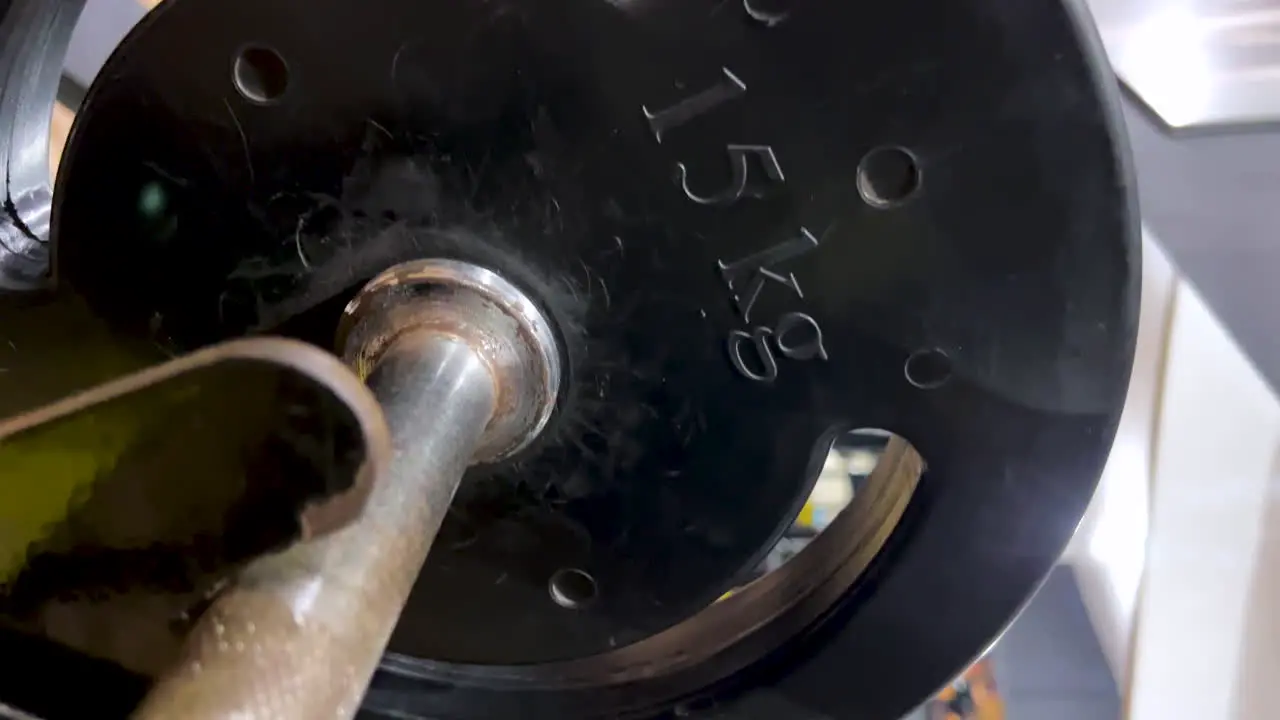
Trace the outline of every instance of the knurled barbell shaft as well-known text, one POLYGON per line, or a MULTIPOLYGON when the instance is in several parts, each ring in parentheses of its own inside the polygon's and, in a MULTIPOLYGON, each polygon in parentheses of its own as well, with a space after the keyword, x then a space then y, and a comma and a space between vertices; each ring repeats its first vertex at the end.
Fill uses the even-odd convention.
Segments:
POLYGON ((366 380, 380 401, 392 432, 395 454, 389 473, 375 486, 360 520, 336 533, 256 562, 217 600, 193 630, 182 662, 156 684, 135 718, 340 718, 354 715, 467 466, 476 460, 493 459, 528 441, 545 422, 559 377, 549 328, 528 314, 532 307, 508 285, 458 289, 456 282, 481 277, 488 283, 501 280, 481 269, 443 262, 443 272, 373 281, 366 294, 390 288, 392 298, 358 319, 346 343, 356 345, 357 367, 373 365, 366 380), (500 422, 514 412, 527 419, 515 425, 500 422))

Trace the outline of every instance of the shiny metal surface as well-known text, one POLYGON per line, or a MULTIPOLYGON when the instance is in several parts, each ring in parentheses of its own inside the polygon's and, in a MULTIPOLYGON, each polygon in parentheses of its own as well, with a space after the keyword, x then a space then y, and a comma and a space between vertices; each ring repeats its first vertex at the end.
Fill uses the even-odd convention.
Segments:
MULTIPOLYGON (((556 336, 547 317, 528 296, 502 276, 478 265, 445 258, 407 262, 390 268, 370 281, 346 307, 339 328, 338 347, 346 349, 348 361, 363 375, 361 368, 374 366, 381 348, 405 329, 427 323, 444 332, 482 335, 499 384, 498 413, 476 452, 477 460, 488 462, 508 457, 527 446, 545 427, 554 411, 562 376, 561 359, 556 336), (513 332, 494 332, 475 320, 480 316, 494 311, 514 324, 513 332), (461 305, 452 301, 457 290, 466 290, 491 308, 461 305)), ((502 324, 494 317, 494 329, 502 324)))
POLYGON ((343 334, 360 371, 380 402, 391 430, 394 460, 369 496, 363 517, 342 531, 254 563, 216 602, 191 633, 183 660, 158 683, 135 718, 341 718, 354 716, 465 471, 487 446, 500 448, 531 439, 529 419, 544 416, 539 404, 552 405, 558 389, 559 365, 537 359, 559 356, 547 321, 524 295, 493 273, 461 263, 421 264, 394 267, 372 291, 359 295, 354 327, 344 326, 343 334), (404 293, 406 287, 413 291, 427 287, 446 292, 404 293), (545 329, 546 346, 531 339, 545 329), (411 284, 405 278, 433 281, 411 284), (547 375, 556 383, 543 388, 547 375))
POLYGON ((62 65, 74 26, 84 5, 84 0, 14 0, 0 19, 0 170, 0 283, 0 290, 29 290, 43 285, 50 259, 47 247, 52 196, 48 159, 50 117, 61 75, 62 65))
POLYGON ((1180 129, 1274 122, 1280 119, 1280 0, 1088 0, 1111 61, 1122 81, 1169 126, 1180 129))
POLYGON ((188 640, 187 654, 177 671, 161 680, 135 718, 336 718, 353 717, 476 445, 495 409, 496 387, 486 360, 464 341, 425 331, 400 339, 389 349, 368 379, 387 415, 396 452, 389 475, 374 488, 361 521, 331 536, 256 563, 214 605, 188 640))

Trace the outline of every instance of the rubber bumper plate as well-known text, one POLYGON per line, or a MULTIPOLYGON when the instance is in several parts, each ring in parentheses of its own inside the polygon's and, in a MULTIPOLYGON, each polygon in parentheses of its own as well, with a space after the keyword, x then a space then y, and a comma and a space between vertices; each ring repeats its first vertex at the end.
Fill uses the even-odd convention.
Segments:
POLYGON ((394 262, 435 255, 482 263, 521 284, 556 319, 570 376, 552 424, 536 446, 506 464, 471 470, 398 628, 366 707, 398 717, 614 716, 690 712, 753 689, 785 707, 772 716, 895 719, 947 681, 996 637, 1052 566, 1083 513, 1107 455, 1127 386, 1137 319, 1139 256, 1137 220, 1114 85, 1082 6, 1060 0, 913 0, 876 4, 820 0, 367 0, 346 2, 167 0, 132 32, 102 70, 79 115, 53 198, 53 273, 60 292, 78 295, 117 335, 177 354, 242 334, 283 333, 331 347, 337 315, 361 283, 394 262), (891 523, 872 531, 872 513, 848 512, 768 588, 715 601, 744 580, 799 512, 833 439, 854 428, 883 428, 907 440, 896 467, 908 481, 882 474, 891 523), (578 580, 576 599, 547 591, 564 579, 578 580))

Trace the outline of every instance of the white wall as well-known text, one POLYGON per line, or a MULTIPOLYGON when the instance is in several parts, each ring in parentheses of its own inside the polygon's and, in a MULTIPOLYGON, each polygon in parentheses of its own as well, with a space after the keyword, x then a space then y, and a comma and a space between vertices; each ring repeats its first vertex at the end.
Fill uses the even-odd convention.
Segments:
POLYGON ((1254 720, 1280 716, 1280 494, 1277 490, 1277 450, 1280 446, 1280 402, 1194 289, 1178 277, 1161 251, 1150 240, 1145 245, 1143 312, 1135 374, 1119 436, 1096 498, 1064 559, 1074 565, 1088 609, 1121 688, 1127 688, 1130 720, 1254 720))
MULTIPOLYGON (((1238 718, 1252 720, 1280 713, 1274 706, 1265 716, 1240 712, 1254 703, 1236 693, 1246 673, 1250 644, 1248 632, 1256 582, 1274 582, 1280 567, 1258 567, 1263 542, 1263 519, 1277 504, 1273 485, 1275 454, 1280 438, 1280 403, 1196 293, 1184 283, 1177 292, 1157 438, 1145 585, 1140 603, 1130 714, 1136 720, 1179 718, 1238 718)), ((1280 638, 1273 637, 1261 646, 1274 649, 1280 638)))
POLYGON ((1132 633, 1146 551, 1149 500, 1153 469, 1152 452, 1170 317, 1178 283, 1175 270, 1159 247, 1148 237, 1144 237, 1142 302, 1135 366, 1116 440, 1096 494, 1064 558, 1074 567, 1081 593, 1119 687, 1125 687, 1132 633))

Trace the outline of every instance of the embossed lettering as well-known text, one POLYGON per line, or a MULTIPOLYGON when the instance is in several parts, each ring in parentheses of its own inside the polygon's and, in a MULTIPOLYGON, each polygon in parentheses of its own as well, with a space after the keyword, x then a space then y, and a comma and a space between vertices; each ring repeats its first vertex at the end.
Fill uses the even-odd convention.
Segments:
POLYGON ((689 187, 687 167, 682 163, 677 163, 678 177, 685 194, 694 202, 705 205, 731 205, 746 194, 756 197, 763 195, 759 190, 748 192, 749 160, 753 156, 758 158, 767 178, 772 182, 779 183, 785 182, 785 178, 772 148, 768 146, 744 145, 728 145, 726 149, 729 157, 731 176, 728 186, 720 192, 710 196, 699 196, 689 187))
POLYGON ((761 23, 769 27, 773 27, 785 21, 789 17, 789 12, 781 12, 758 9, 751 0, 743 0, 743 6, 745 11, 751 19, 761 23))
POLYGON ((710 88, 655 113, 642 105, 642 109, 656 140, 661 143, 664 132, 680 126, 725 102, 746 93, 747 86, 727 68, 722 68, 725 79, 710 88))
POLYGON ((742 330, 731 330, 728 339, 728 350, 732 364, 738 372, 749 379, 759 382, 772 382, 778 377, 779 371, 773 348, 774 344, 784 357, 797 361, 828 360, 828 355, 823 343, 823 334, 817 321, 807 314, 792 312, 783 316, 773 329, 762 326, 756 327, 749 333, 742 330))
POLYGON ((765 327, 757 327, 750 333, 740 330, 731 330, 728 340, 728 350, 732 364, 745 377, 760 382, 771 382, 777 378, 778 374, 777 364, 767 340, 773 331, 765 327), (749 368, 743 354, 744 345, 749 347, 758 369, 749 368))
POLYGON ((799 236, 728 264, 721 260, 717 264, 722 276, 733 295, 736 305, 745 321, 750 321, 750 314, 767 281, 773 281, 786 287, 803 299, 803 294, 796 278, 791 274, 782 275, 769 267, 795 258, 817 247, 820 242, 807 229, 801 228, 799 236), (738 290, 745 282, 745 289, 738 290))
POLYGON ((780 352, 787 358, 804 361, 816 359, 827 360, 828 356, 823 343, 823 336, 820 326, 811 316, 793 311, 783 316, 776 325, 774 332, 774 340, 780 352), (797 344, 790 344, 787 339, 789 334, 798 335, 797 344), (806 327, 809 332, 803 332, 806 327))

